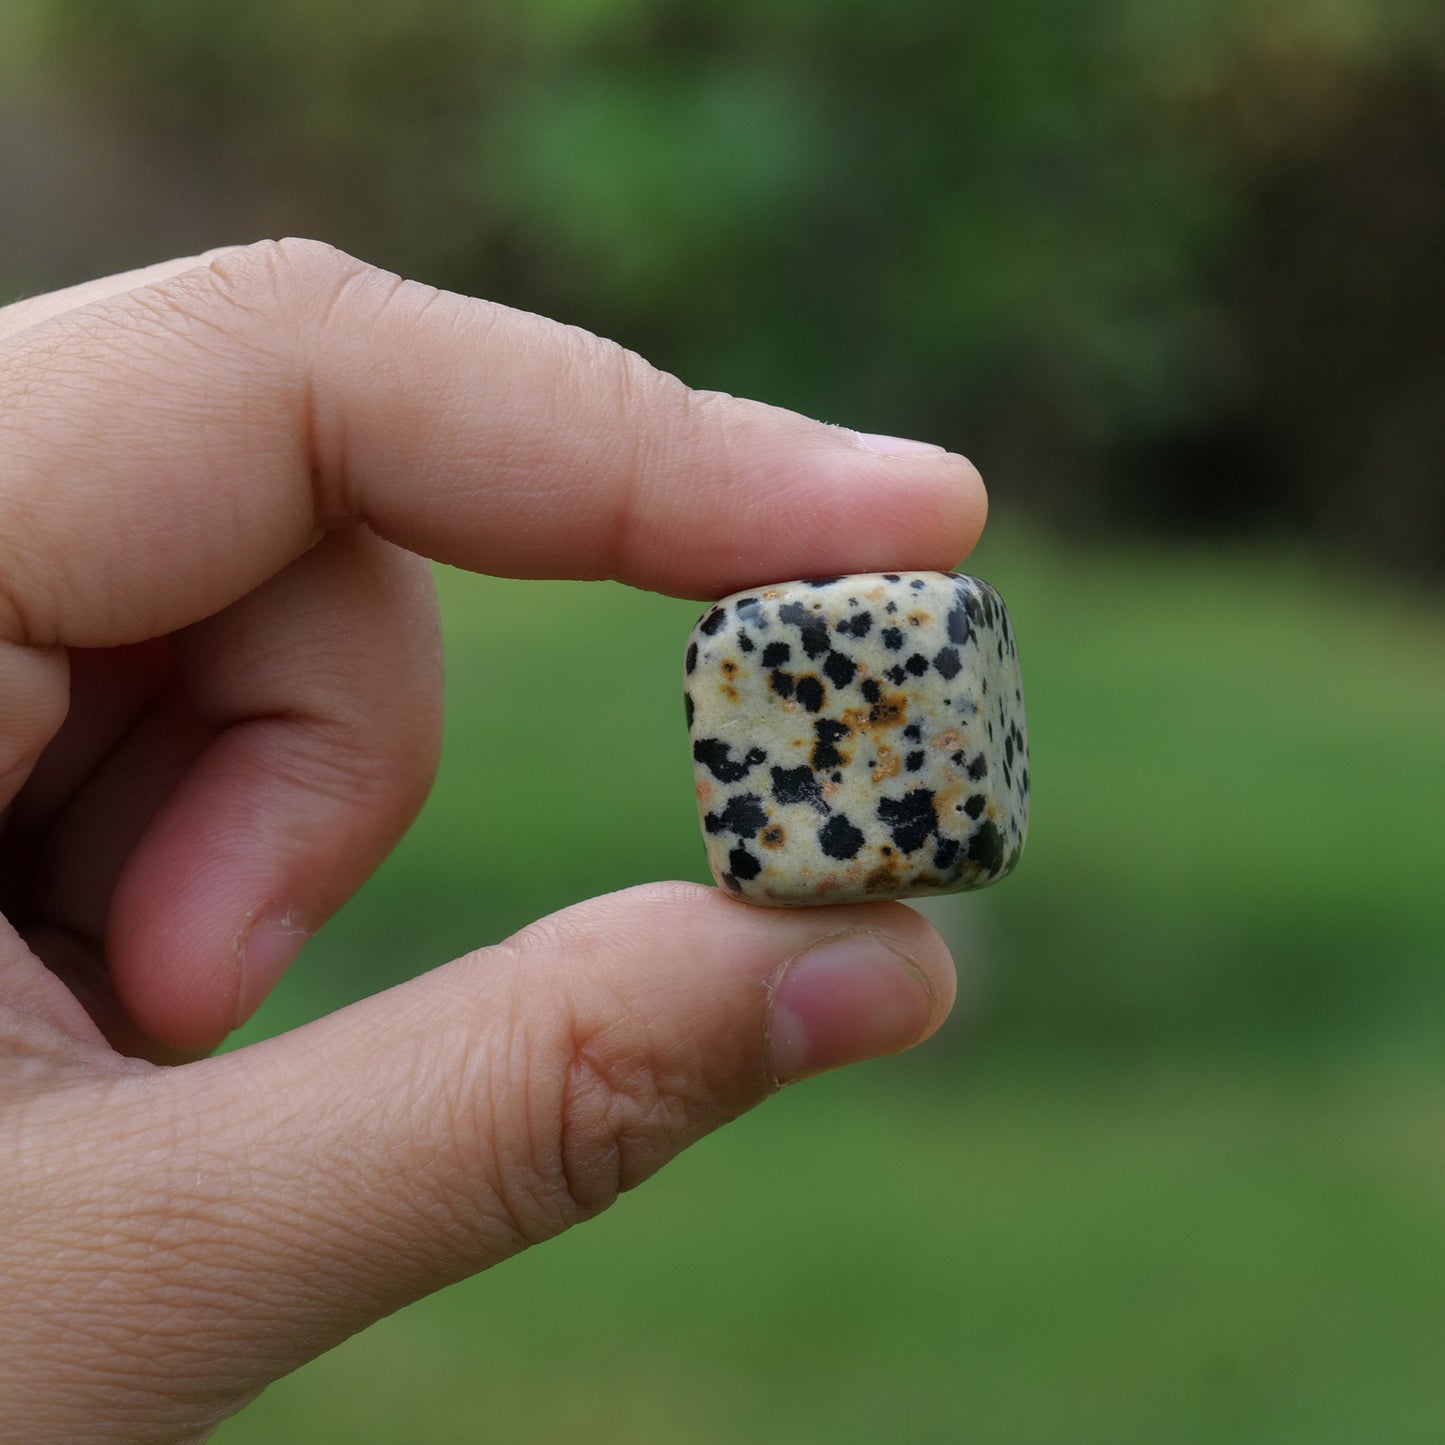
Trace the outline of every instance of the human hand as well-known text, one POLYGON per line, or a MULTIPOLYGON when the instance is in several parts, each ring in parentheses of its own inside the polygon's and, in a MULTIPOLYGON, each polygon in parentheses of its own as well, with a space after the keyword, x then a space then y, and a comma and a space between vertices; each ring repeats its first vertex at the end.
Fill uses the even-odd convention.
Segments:
POLYGON ((440 657, 427 558, 514 577, 605 577, 699 598, 790 575, 954 564, 982 528, 984 493, 970 465, 937 449, 901 450, 755 403, 693 392, 610 343, 542 319, 397 280, 312 242, 281 242, 166 264, 0 309, 0 1228, 0 1441, 198 1441, 266 1384, 388 1312, 595 1214, 686 1146, 794 1078, 906 1047, 937 1028, 953 997, 946 949, 918 915, 896 903, 797 911, 753 909, 692 884, 652 884, 572 907, 496 944, 284 1036, 214 1059, 199 1058, 258 1006, 306 937, 362 882, 412 819, 431 781, 440 739, 440 657))

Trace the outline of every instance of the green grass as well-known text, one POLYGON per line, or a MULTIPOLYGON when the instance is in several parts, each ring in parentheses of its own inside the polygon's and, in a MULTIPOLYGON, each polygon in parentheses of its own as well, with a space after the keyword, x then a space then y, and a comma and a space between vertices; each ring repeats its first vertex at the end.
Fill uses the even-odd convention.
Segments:
MULTIPOLYGON (((1438 1047, 1445 892, 1439 885, 1445 620, 1438 609, 1276 556, 1073 551, 1002 526, 976 560, 1014 610, 1028 689, 1037 804, 1026 859, 1008 886, 934 910, 958 945, 972 1015, 919 1054, 792 1090, 696 1149, 601 1220, 383 1324, 274 1388, 216 1438, 424 1442, 550 1440, 718 1445, 743 1439, 1176 1445, 1437 1440, 1445 1401, 1437 1348, 1445 1294, 1445 1075, 1438 1047)), ((247 1036, 276 1029, 492 938, 584 894, 660 876, 702 876, 678 697, 678 652, 697 607, 606 587, 510 584, 445 574, 452 721, 437 797, 371 887, 322 936, 247 1036)))

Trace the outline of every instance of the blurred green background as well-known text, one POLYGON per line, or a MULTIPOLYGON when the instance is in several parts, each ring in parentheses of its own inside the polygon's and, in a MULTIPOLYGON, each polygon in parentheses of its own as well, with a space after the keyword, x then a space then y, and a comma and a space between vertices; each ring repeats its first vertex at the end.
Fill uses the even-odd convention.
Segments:
MULTIPOLYGON (((1009 598, 1024 656, 1037 797, 1025 863, 1004 889, 926 908, 955 943, 966 986, 955 1023, 919 1053, 792 1090, 695 1150, 600 1221, 393 1319, 273 1388, 218 1440, 722 1442, 1436 1442, 1445 1416, 1444 888, 1439 877, 1445 810, 1445 405, 1445 11, 1429 0, 895 0, 530 0, 228 0, 8 0, 0 13, 0 300, 211 245, 288 232, 322 236, 382 266, 602 330, 697 385, 758 396, 864 429, 925 436, 968 452, 990 480, 996 516, 972 564, 1009 598)), ((697 605, 600 586, 506 583, 442 572, 450 677, 449 742, 433 803, 376 879, 315 943, 246 1036, 278 1030, 428 967, 586 894, 655 877, 702 877, 678 694, 678 654, 697 605), (550 691, 562 675, 588 703, 584 738, 550 691), (544 816, 528 805, 538 775, 555 790, 544 816)))

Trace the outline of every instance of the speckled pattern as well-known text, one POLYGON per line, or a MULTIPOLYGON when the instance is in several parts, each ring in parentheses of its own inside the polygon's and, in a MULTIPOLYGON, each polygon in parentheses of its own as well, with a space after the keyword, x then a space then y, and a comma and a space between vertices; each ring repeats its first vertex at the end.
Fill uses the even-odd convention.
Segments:
POLYGON ((751 904, 805 905, 928 895, 982 887, 1007 875, 1018 861, 1026 832, 1030 778, 1018 653, 1006 609, 993 587, 973 577, 931 571, 799 580, 735 595, 715 604, 698 622, 687 647, 685 696, 700 813, 710 867, 720 885, 751 904))

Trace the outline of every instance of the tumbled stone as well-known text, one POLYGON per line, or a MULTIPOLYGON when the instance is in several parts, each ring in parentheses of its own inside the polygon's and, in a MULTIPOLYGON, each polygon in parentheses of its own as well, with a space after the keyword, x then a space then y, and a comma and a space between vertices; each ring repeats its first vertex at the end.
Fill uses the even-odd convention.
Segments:
POLYGON ((974 577, 933 572, 903 572, 795 581, 736 594, 708 609, 693 631, 686 653, 686 702, 698 801, 709 864, 719 885, 748 902, 767 905, 808 905, 932 895, 987 886, 1011 872, 1024 845, 1029 801, 1029 766, 1018 654, 1007 612, 995 589, 974 577))

